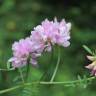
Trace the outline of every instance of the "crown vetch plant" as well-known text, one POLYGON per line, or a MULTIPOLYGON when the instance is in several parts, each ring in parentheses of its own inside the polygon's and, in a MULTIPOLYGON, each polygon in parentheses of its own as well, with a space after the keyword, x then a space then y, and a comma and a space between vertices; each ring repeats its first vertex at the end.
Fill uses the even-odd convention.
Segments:
POLYGON ((12 62, 12 67, 16 68, 26 66, 24 65, 28 64, 28 59, 29 61, 29 63, 33 64, 31 65, 36 65, 37 63, 37 57, 38 57, 43 53, 41 52, 46 51, 50 52, 52 48, 53 45, 55 44, 60 45, 66 47, 68 47, 70 45, 69 38, 70 40, 70 35, 71 23, 66 23, 65 20, 63 20, 60 22, 59 23, 55 17, 55 20, 54 21, 50 21, 47 19, 41 23, 41 25, 36 26, 33 31, 32 31, 30 36, 24 39, 22 39, 18 42, 15 42, 12 46, 13 56, 10 60, 9 58, 9 62, 12 62))
MULTIPOLYGON (((81 85, 79 84, 84 85, 84 89, 89 80, 90 81, 91 81, 96 78, 95 77, 91 77, 87 78, 85 75, 83 79, 79 76, 78 80, 72 81, 58 82, 54 81, 54 79, 56 75, 60 61, 60 51, 58 51, 58 56, 57 63, 52 76, 50 80, 51 81, 45 81, 29 82, 25 83, 24 80, 23 75, 21 69, 24 66, 28 66, 26 65, 33 64, 31 65, 36 66, 38 63, 37 58, 41 56, 43 52, 51 52, 54 45, 62 46, 64 47, 68 47, 70 44, 69 39, 70 41, 70 37, 71 23, 66 23, 64 19, 59 22, 58 22, 56 18, 55 17, 54 21, 50 21, 47 19, 44 20, 41 24, 36 26, 31 32, 31 34, 30 36, 25 38, 26 39, 22 39, 17 42, 17 41, 12 45, 13 57, 11 57, 8 61, 8 65, 7 63, 8 69, 8 71, 11 70, 10 66, 9 66, 11 63, 12 70, 16 68, 18 68, 20 73, 20 75, 22 79, 23 84, 18 85, 14 87, 3 90, 0 91, 0 94, 12 91, 19 88, 26 86, 31 86, 33 84, 42 84, 47 85, 53 84, 57 85, 58 84, 62 84, 66 86, 81 85), (87 82, 86 84, 84 83, 87 82)), ((86 57, 94 63, 92 63, 85 67, 92 70, 91 74, 96 76, 96 54, 93 53, 88 47, 84 45, 83 47, 93 56, 88 56, 86 57)), ((6 69, 0 69, 4 71, 6 69)))

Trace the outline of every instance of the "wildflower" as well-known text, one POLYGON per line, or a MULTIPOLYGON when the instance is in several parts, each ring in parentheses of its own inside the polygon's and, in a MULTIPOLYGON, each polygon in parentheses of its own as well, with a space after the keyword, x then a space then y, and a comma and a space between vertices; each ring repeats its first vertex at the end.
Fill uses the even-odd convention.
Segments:
MULTIPOLYGON (((61 46, 68 47, 70 45, 69 38, 70 40, 70 35, 71 23, 66 23, 65 20, 62 20, 58 25, 58 31, 55 36, 56 36, 56 43, 59 45, 63 45, 61 46)), ((56 21, 55 22, 56 24, 56 21)))
POLYGON ((52 46, 56 44, 61 46, 68 47, 70 45, 69 38, 70 40, 70 35, 71 23, 66 23, 65 20, 63 20, 60 22, 59 23, 55 17, 55 20, 54 21, 50 21, 47 19, 41 23, 41 25, 36 26, 33 31, 32 31, 30 36, 24 39, 22 39, 18 42, 15 42, 12 46, 13 56, 10 60, 9 58, 9 62, 11 62, 13 67, 16 68, 24 66, 28 63, 31 63, 33 65, 37 65, 37 58, 44 52, 42 51, 46 51, 51 52, 52 46))
POLYGON ((36 40, 38 42, 42 42, 40 44, 44 45, 43 46, 43 48, 47 46, 49 47, 48 50, 51 51, 52 47, 51 49, 52 45, 56 44, 59 45, 66 47, 68 47, 70 45, 69 38, 70 40, 70 35, 71 23, 66 23, 65 20, 63 20, 60 22, 59 23, 55 17, 55 20, 54 21, 50 21, 47 19, 41 23, 42 24, 37 26, 33 29, 35 30, 31 32, 31 38, 34 40, 32 41, 36 40))
POLYGON ((87 56, 88 59, 92 61, 92 63, 85 67, 87 68, 91 70, 92 70, 91 73, 91 74, 96 76, 96 56, 87 56))
POLYGON ((39 55, 37 56, 36 52, 35 54, 35 49, 38 50, 36 48, 32 48, 34 47, 32 41, 31 42, 30 38, 25 38, 27 39, 22 39, 18 42, 15 42, 12 46, 13 53, 13 57, 9 59, 9 62, 12 62, 12 67, 16 68, 21 67, 26 65, 26 64, 30 62, 31 64, 36 65, 37 64, 36 61, 36 57, 40 56, 39 55), (30 58, 31 56, 31 60, 30 58), (29 59, 29 62, 28 61, 29 59))

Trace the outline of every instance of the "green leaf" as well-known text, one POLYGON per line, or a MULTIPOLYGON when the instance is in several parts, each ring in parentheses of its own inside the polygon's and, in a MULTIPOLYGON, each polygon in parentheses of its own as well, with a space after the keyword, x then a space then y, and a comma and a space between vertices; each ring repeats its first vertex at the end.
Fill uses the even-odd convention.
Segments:
POLYGON ((92 50, 85 45, 83 45, 83 47, 89 54, 93 55, 93 54, 92 50))

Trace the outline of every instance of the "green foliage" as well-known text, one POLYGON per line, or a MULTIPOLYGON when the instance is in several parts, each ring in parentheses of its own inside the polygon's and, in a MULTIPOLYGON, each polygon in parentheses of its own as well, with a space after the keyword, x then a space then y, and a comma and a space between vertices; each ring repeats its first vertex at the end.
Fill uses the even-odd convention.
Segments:
POLYGON ((38 86, 34 85, 30 86, 24 87, 22 91, 21 91, 19 96, 38 96, 38 89, 39 91, 38 86))
MULTIPOLYGON (((39 85, 37 84, 32 84, 29 86, 24 86, 21 90, 18 96, 38 96, 39 90, 39 85)), ((33 66, 29 66, 28 74, 26 75, 29 75, 25 78, 25 82, 23 83, 28 82, 33 83, 31 82, 35 80, 35 79, 39 80, 41 75, 41 74, 38 70, 34 70, 34 68, 30 68, 33 66), (33 74, 34 73, 36 74, 33 74), (34 79, 33 80, 33 78, 34 78, 34 79)))

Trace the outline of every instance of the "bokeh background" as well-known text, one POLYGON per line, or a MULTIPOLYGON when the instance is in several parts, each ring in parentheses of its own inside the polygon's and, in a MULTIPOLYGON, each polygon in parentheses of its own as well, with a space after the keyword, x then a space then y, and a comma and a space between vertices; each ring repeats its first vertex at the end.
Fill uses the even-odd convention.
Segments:
MULTIPOLYGON (((88 70, 83 67, 91 62, 87 60, 86 55, 88 55, 88 53, 83 49, 82 45, 86 45, 90 47, 93 51, 96 47, 96 0, 0 0, 0 68, 6 68, 6 64, 8 59, 12 56, 12 52, 11 47, 13 42, 30 35, 31 30, 43 20, 47 17, 49 20, 53 20, 55 16, 56 17, 60 20, 63 18, 65 18, 67 22, 72 22, 71 39, 70 41, 71 43, 70 47, 66 48, 61 48, 61 60, 57 75, 56 76, 55 81, 65 81, 78 79, 77 78, 79 74, 82 78, 85 74, 88 78, 90 75, 89 70, 88 70)), ((96 81, 95 79, 92 83, 85 88, 82 84, 79 86, 66 87, 62 85, 62 86, 58 85, 48 86, 50 85, 34 86, 30 86, 23 88, 25 89, 17 90, 5 94, 1 94, 0 96, 96 96, 96 81)), ((40 79, 43 73, 47 70, 47 72, 43 78, 41 79, 46 81, 50 80, 52 73, 56 63, 57 57, 57 50, 55 50, 53 60, 50 59, 51 57, 50 53, 44 53, 42 57, 39 58, 39 67, 37 68, 32 67, 32 73, 30 74, 31 80, 35 81, 40 79)), ((20 80, 18 70, 14 70, 16 71, 8 72, 4 71, 0 71, 0 89, 10 88, 10 87, 14 86, 20 82, 20 80)))

